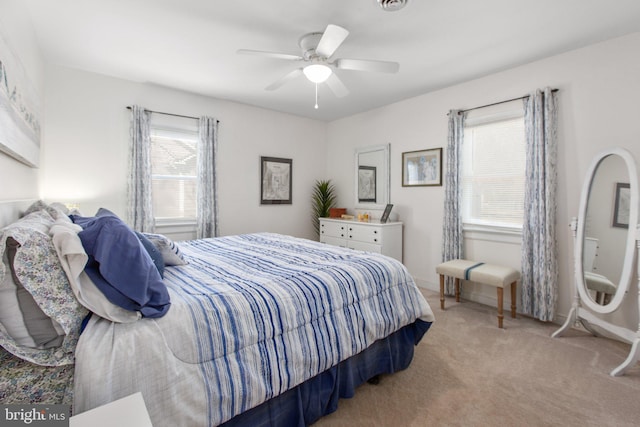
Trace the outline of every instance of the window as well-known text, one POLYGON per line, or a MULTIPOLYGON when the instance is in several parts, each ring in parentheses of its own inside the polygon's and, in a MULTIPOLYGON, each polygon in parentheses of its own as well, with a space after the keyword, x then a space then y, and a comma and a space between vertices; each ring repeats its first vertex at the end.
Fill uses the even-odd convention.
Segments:
POLYGON ((523 221, 524 208, 525 163, 526 151, 523 111, 521 104, 515 105, 500 105, 498 110, 489 112, 480 110, 472 111, 465 122, 464 139, 462 157, 462 181, 463 189, 462 202, 463 222, 468 229, 470 225, 487 226, 492 228, 521 229, 523 221))
POLYGON ((198 133, 192 130, 170 130, 156 127, 151 124, 151 155, 153 211, 157 222, 195 221, 196 217, 197 183, 197 155, 198 133))

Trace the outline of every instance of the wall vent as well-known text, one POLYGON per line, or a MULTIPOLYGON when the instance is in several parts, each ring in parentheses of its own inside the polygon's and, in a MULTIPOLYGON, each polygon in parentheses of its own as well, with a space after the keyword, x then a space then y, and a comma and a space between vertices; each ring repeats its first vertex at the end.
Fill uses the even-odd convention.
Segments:
POLYGON ((401 9, 407 5, 408 1, 409 0, 377 0, 381 8, 386 11, 396 11, 401 9))

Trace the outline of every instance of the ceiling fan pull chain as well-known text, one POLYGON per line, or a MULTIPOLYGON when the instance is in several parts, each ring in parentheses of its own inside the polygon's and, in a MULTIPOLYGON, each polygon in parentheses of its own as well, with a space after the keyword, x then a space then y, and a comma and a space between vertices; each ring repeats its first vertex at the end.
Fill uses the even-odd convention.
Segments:
POLYGON ((315 104, 314 108, 317 109, 318 109, 318 85, 316 82, 315 87, 315 104))

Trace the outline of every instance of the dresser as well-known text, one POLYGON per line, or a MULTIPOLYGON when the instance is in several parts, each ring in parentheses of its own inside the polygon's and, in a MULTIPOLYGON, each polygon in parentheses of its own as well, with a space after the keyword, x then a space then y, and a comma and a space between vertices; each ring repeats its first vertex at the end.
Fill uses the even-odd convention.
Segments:
POLYGON ((389 222, 385 223, 375 222, 361 222, 354 220, 349 220, 326 218, 320 218, 320 242, 332 245, 344 247, 359 250, 380 253, 392 257, 402 262, 403 230, 403 226, 402 222, 389 222))

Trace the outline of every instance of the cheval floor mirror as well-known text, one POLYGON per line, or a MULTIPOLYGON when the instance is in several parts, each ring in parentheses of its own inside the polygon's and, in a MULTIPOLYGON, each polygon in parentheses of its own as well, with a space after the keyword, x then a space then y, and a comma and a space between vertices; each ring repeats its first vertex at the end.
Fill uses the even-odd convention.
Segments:
POLYGON ((574 298, 570 312, 565 322, 551 337, 560 337, 573 326, 580 324, 595 336, 610 335, 632 345, 627 359, 610 372, 611 376, 622 375, 637 363, 640 355, 640 266, 637 260, 640 247, 640 229, 638 223, 638 178, 635 161, 630 152, 621 148, 614 148, 599 153, 593 160, 587 174, 581 194, 578 217, 572 219, 571 226, 574 237, 574 298))

